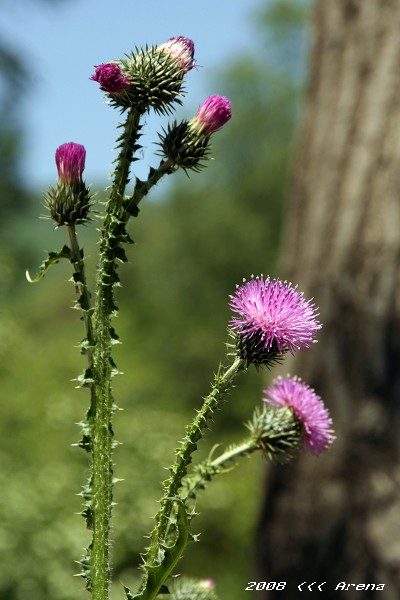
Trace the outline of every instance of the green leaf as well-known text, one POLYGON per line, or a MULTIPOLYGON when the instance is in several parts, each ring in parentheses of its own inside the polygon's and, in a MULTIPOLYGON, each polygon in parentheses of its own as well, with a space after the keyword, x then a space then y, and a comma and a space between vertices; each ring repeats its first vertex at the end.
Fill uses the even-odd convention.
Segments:
POLYGON ((40 281, 44 276, 50 267, 55 264, 59 262, 60 259, 65 258, 71 261, 72 257, 71 251, 68 246, 64 245, 64 246, 60 252, 49 252, 49 253, 45 261, 41 264, 39 268, 39 272, 36 277, 32 279, 27 269, 26 276, 28 282, 32 283, 36 283, 40 281))
POLYGON ((176 503, 177 507, 176 522, 176 538, 171 546, 165 546, 161 549, 158 566, 147 566, 149 573, 149 577, 147 583, 146 588, 132 597, 136 600, 151 600, 163 590, 164 583, 172 572, 182 555, 189 541, 189 522, 186 505, 180 498, 171 498, 171 500, 176 503))

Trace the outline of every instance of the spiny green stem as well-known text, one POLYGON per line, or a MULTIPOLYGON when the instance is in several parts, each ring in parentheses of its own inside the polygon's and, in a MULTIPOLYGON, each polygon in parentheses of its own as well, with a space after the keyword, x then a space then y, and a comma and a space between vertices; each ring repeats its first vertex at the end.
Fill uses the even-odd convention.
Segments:
POLYGON ((186 435, 176 453, 176 460, 170 469, 171 477, 165 482, 164 495, 161 501, 161 508, 156 517, 156 524, 151 535, 151 543, 145 562, 145 573, 140 592, 135 598, 142 600, 152 600, 156 595, 159 588, 163 582, 159 580, 155 583, 153 578, 149 577, 149 569, 158 565, 161 550, 165 546, 170 516, 173 508, 174 498, 178 498, 178 493, 183 484, 182 481, 187 473, 187 468, 192 460, 192 454, 197 448, 197 442, 203 437, 203 432, 222 398, 233 385, 233 381, 238 374, 245 369, 245 361, 239 357, 235 357, 234 362, 223 372, 216 373, 215 379, 211 393, 206 397, 202 406, 187 429, 186 435))
MULTIPOLYGON (((91 451, 92 446, 91 419, 91 409, 96 403, 95 397, 96 391, 94 383, 94 362, 93 351, 96 345, 93 326, 92 317, 93 310, 91 304, 91 296, 87 284, 83 255, 83 250, 80 249, 77 237, 75 226, 72 224, 66 226, 67 228, 71 249, 71 259, 74 269, 74 279, 78 296, 76 307, 81 309, 83 314, 82 318, 85 324, 86 337, 81 346, 82 352, 87 356, 87 370, 81 378, 82 384, 90 387, 90 397, 91 395, 90 407, 86 416, 86 421, 82 423, 83 437, 79 444, 80 447, 87 451, 91 451)), ((91 474, 88 484, 82 492, 85 502, 86 507, 82 514, 86 519, 87 528, 92 528, 93 506, 91 498, 92 480, 91 474)), ((86 585, 89 590, 92 588, 92 581, 90 571, 91 553, 89 548, 81 564, 83 570, 81 574, 86 580, 86 585)))
POLYGON ((82 252, 79 246, 75 226, 73 225, 67 225, 67 229, 71 245, 72 261, 74 269, 76 275, 75 280, 77 291, 79 295, 78 301, 79 305, 83 312, 83 318, 85 325, 87 343, 85 346, 85 351, 88 361, 88 367, 92 369, 92 351, 95 344, 92 320, 91 296, 87 284, 82 252))
POLYGON ((211 467, 215 469, 216 468, 224 468, 227 463, 237 459, 237 458, 247 456, 252 453, 258 449, 260 449, 260 445, 257 444, 254 439, 249 438, 242 443, 227 450, 216 459, 211 462, 211 467))
POLYGON ((114 409, 114 405, 111 393, 111 371, 110 352, 108 348, 109 338, 108 324, 102 319, 97 319, 96 324, 97 342, 94 352, 95 376, 94 393, 93 397, 94 401, 90 411, 89 419, 92 435, 91 441, 92 459, 93 525, 93 538, 91 552, 91 568, 92 594, 93 600, 106 600, 108 596, 110 573, 109 550, 110 543, 109 539, 112 504, 112 482, 113 474, 112 461, 113 435, 111 422, 114 409))
POLYGON ((171 499, 177 496, 178 492, 182 485, 182 479, 186 475, 188 466, 192 460, 192 454, 197 448, 197 443, 202 437, 203 432, 222 398, 232 386, 234 379, 240 371, 244 369, 244 362, 240 357, 236 357, 231 366, 224 372, 216 375, 212 391, 205 399, 203 405, 190 425, 180 447, 177 451, 176 459, 174 465, 170 468, 171 476, 167 483, 161 510, 158 517, 158 524, 154 533, 158 540, 164 540, 167 531, 169 514, 170 515, 173 503, 171 499))
POLYGON ((116 160, 117 166, 113 175, 113 182, 107 209, 107 213, 105 221, 105 228, 107 229, 113 216, 118 216, 122 208, 126 186, 129 181, 129 173, 136 146, 140 124, 141 113, 132 108, 128 113, 125 123, 123 127, 123 132, 119 138, 120 144, 120 151, 116 160))
POLYGON ((122 210, 126 185, 129 181, 129 173, 138 135, 140 114, 132 109, 128 114, 120 140, 120 150, 116 163, 116 167, 101 238, 97 286, 93 318, 95 326, 96 344, 93 353, 93 364, 94 392, 88 418, 91 432, 92 472, 91 484, 93 496, 92 508, 93 538, 91 546, 90 564, 92 593, 93 600, 107 600, 109 596, 109 586, 111 574, 110 559, 110 530, 113 494, 113 441, 112 418, 115 408, 111 388, 111 380, 115 371, 111 350, 114 341, 111 319, 116 309, 113 298, 113 288, 118 281, 116 260, 121 257, 120 248, 122 243, 128 239, 120 217, 122 210))
POLYGON ((99 303, 99 310, 108 314, 110 319, 116 309, 113 298, 113 288, 119 281, 117 273, 117 259, 126 260, 121 244, 131 242, 125 228, 126 220, 122 220, 125 214, 124 205, 124 198, 126 186, 129 182, 129 173, 135 150, 139 148, 137 142, 139 135, 141 114, 133 109, 128 113, 122 134, 119 138, 120 148, 109 199, 107 203, 106 214, 101 234, 97 292, 97 297, 101 299, 99 303), (100 306, 101 302, 105 306, 100 306))
POLYGON ((84 569, 84 575, 87 579, 87 585, 92 594, 93 600, 107 600, 110 576, 109 555, 109 535, 112 500, 112 439, 111 420, 113 409, 109 381, 111 377, 110 358, 104 350, 107 345, 106 319, 99 317, 99 295, 95 306, 94 321, 96 328, 96 338, 93 330, 92 311, 81 252, 74 227, 68 226, 77 289, 81 294, 78 303, 83 311, 86 330, 87 344, 84 348, 87 355, 89 378, 91 394, 91 403, 87 415, 86 443, 92 453, 91 472, 88 488, 93 496, 86 513, 88 523, 93 528, 93 540, 85 559, 89 566, 90 574, 84 569))
POLYGON ((123 218, 126 221, 129 217, 130 212, 134 206, 138 206, 140 202, 148 193, 153 186, 157 184, 162 177, 167 174, 171 174, 175 169, 172 159, 168 159, 160 162, 159 168, 151 168, 147 180, 143 181, 137 179, 134 191, 132 197, 126 202, 123 218))
POLYGON ((243 457, 248 456, 257 450, 262 448, 260 444, 250 437, 240 444, 233 446, 224 452, 217 458, 213 460, 206 460, 196 466, 196 473, 188 479, 185 485, 186 489, 182 496, 183 500, 195 497, 195 492, 200 489, 204 488, 206 483, 215 475, 228 468, 228 463, 231 463, 237 459, 243 457))

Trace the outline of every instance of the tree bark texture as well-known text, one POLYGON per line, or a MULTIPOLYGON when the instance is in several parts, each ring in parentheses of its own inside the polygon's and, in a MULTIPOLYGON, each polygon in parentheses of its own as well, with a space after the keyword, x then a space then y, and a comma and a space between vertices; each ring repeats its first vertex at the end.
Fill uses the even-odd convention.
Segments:
MULTIPOLYGON (((299 375, 322 396, 333 417, 337 438, 330 452, 317 458, 303 454, 289 465, 272 469, 267 475, 266 492, 257 537, 256 552, 259 580, 287 582, 285 599, 304 598, 297 586, 303 582, 324 582, 324 598, 337 598, 336 583, 385 583, 385 590, 366 595, 386 600, 400 598, 400 264, 400 0, 316 0, 313 17, 313 40, 308 94, 302 126, 298 136, 291 203, 288 210, 283 247, 282 273, 317 303, 323 325, 317 344, 285 362, 284 371, 299 375)), ((345 593, 348 600, 361 597, 353 586, 345 593)))

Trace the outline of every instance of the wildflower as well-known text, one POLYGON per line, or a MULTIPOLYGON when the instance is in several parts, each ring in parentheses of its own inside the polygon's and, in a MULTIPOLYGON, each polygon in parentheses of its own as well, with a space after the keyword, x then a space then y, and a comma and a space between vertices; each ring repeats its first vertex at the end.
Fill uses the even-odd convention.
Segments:
POLYGON ((173 104, 182 104, 184 76, 195 64, 193 57, 194 53, 194 42, 182 36, 170 39, 161 45, 143 49, 138 49, 119 60, 118 65, 121 69, 126 93, 122 94, 112 94, 110 105, 124 109, 134 107, 139 114, 143 114, 152 109, 161 114, 171 113, 173 104))
POLYGON ((194 55, 194 42, 191 40, 183 36, 179 36, 171 38, 157 47, 157 51, 168 54, 175 59, 184 73, 188 72, 190 70, 195 66, 194 55))
POLYGON ((268 277, 264 280, 262 276, 244 282, 230 298, 230 307, 237 316, 233 317, 230 323, 231 329, 245 342, 249 342, 253 348, 265 351, 276 351, 280 354, 297 351, 302 347, 308 347, 314 342, 316 333, 321 326, 316 319, 317 315, 313 302, 305 300, 303 294, 289 283, 276 279, 272 280, 268 277))
POLYGON ((230 103, 227 98, 220 96, 211 96, 205 100, 199 109, 195 117, 189 121, 183 121, 179 124, 175 122, 160 136, 160 144, 164 156, 169 159, 177 166, 187 170, 191 169, 197 171, 204 166, 202 161, 208 158, 210 153, 209 144, 211 134, 221 128, 231 117, 230 103))
POLYGON ((73 142, 69 142, 61 145, 56 149, 55 158, 59 177, 62 183, 67 184, 82 184, 82 174, 85 167, 86 150, 83 145, 77 144, 73 142))
POLYGON ((313 389, 303 382, 300 378, 287 376, 287 378, 278 377, 264 393, 263 401, 273 406, 288 407, 292 409, 295 416, 301 425, 304 442, 310 453, 315 454, 319 454, 326 450, 335 438, 332 427, 332 422, 327 409, 320 398, 313 389))
POLYGON ((198 134, 210 135, 222 127, 225 123, 231 119, 231 107, 229 99, 223 96, 213 95, 215 96, 210 96, 202 103, 193 119, 189 123, 190 128, 198 134))
POLYGON ((118 94, 124 91, 128 88, 130 83, 129 79, 120 67, 119 65, 114 62, 107 63, 104 63, 95 67, 96 71, 89 79, 98 82, 102 91, 112 94, 118 94))
POLYGON ((88 213, 92 203, 93 196, 82 180, 82 174, 85 167, 86 150, 84 146, 73 142, 69 142, 58 147, 55 154, 55 159, 57 167, 59 179, 56 187, 50 187, 48 192, 44 194, 45 204, 50 211, 50 215, 58 225, 72 225, 88 221, 88 213))

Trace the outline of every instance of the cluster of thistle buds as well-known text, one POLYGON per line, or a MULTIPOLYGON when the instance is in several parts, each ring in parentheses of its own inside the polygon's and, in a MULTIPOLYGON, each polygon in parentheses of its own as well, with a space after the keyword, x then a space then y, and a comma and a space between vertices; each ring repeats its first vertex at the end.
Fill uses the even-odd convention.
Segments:
MULTIPOLYGON (((182 36, 177 36, 160 45, 142 49, 137 49, 123 58, 98 65, 90 79, 98 83, 101 90, 110 104, 122 112, 129 110, 135 112, 139 117, 152 109, 157 113, 163 115, 171 113, 174 107, 181 104, 184 93, 184 77, 195 66, 193 41, 182 36)), ((164 172, 171 173, 179 168, 197 171, 204 165, 203 161, 209 157, 209 146, 211 135, 220 129, 231 117, 231 102, 224 96, 212 95, 203 102, 192 119, 168 124, 165 130, 159 134, 159 145, 164 160, 168 167, 164 172)), ((82 174, 85 167, 86 149, 80 144, 69 142, 60 146, 55 153, 59 179, 56 187, 51 187, 45 195, 45 203, 49 210, 51 216, 58 226, 85 223, 88 219, 88 214, 93 201, 93 196, 82 180, 82 174)))

